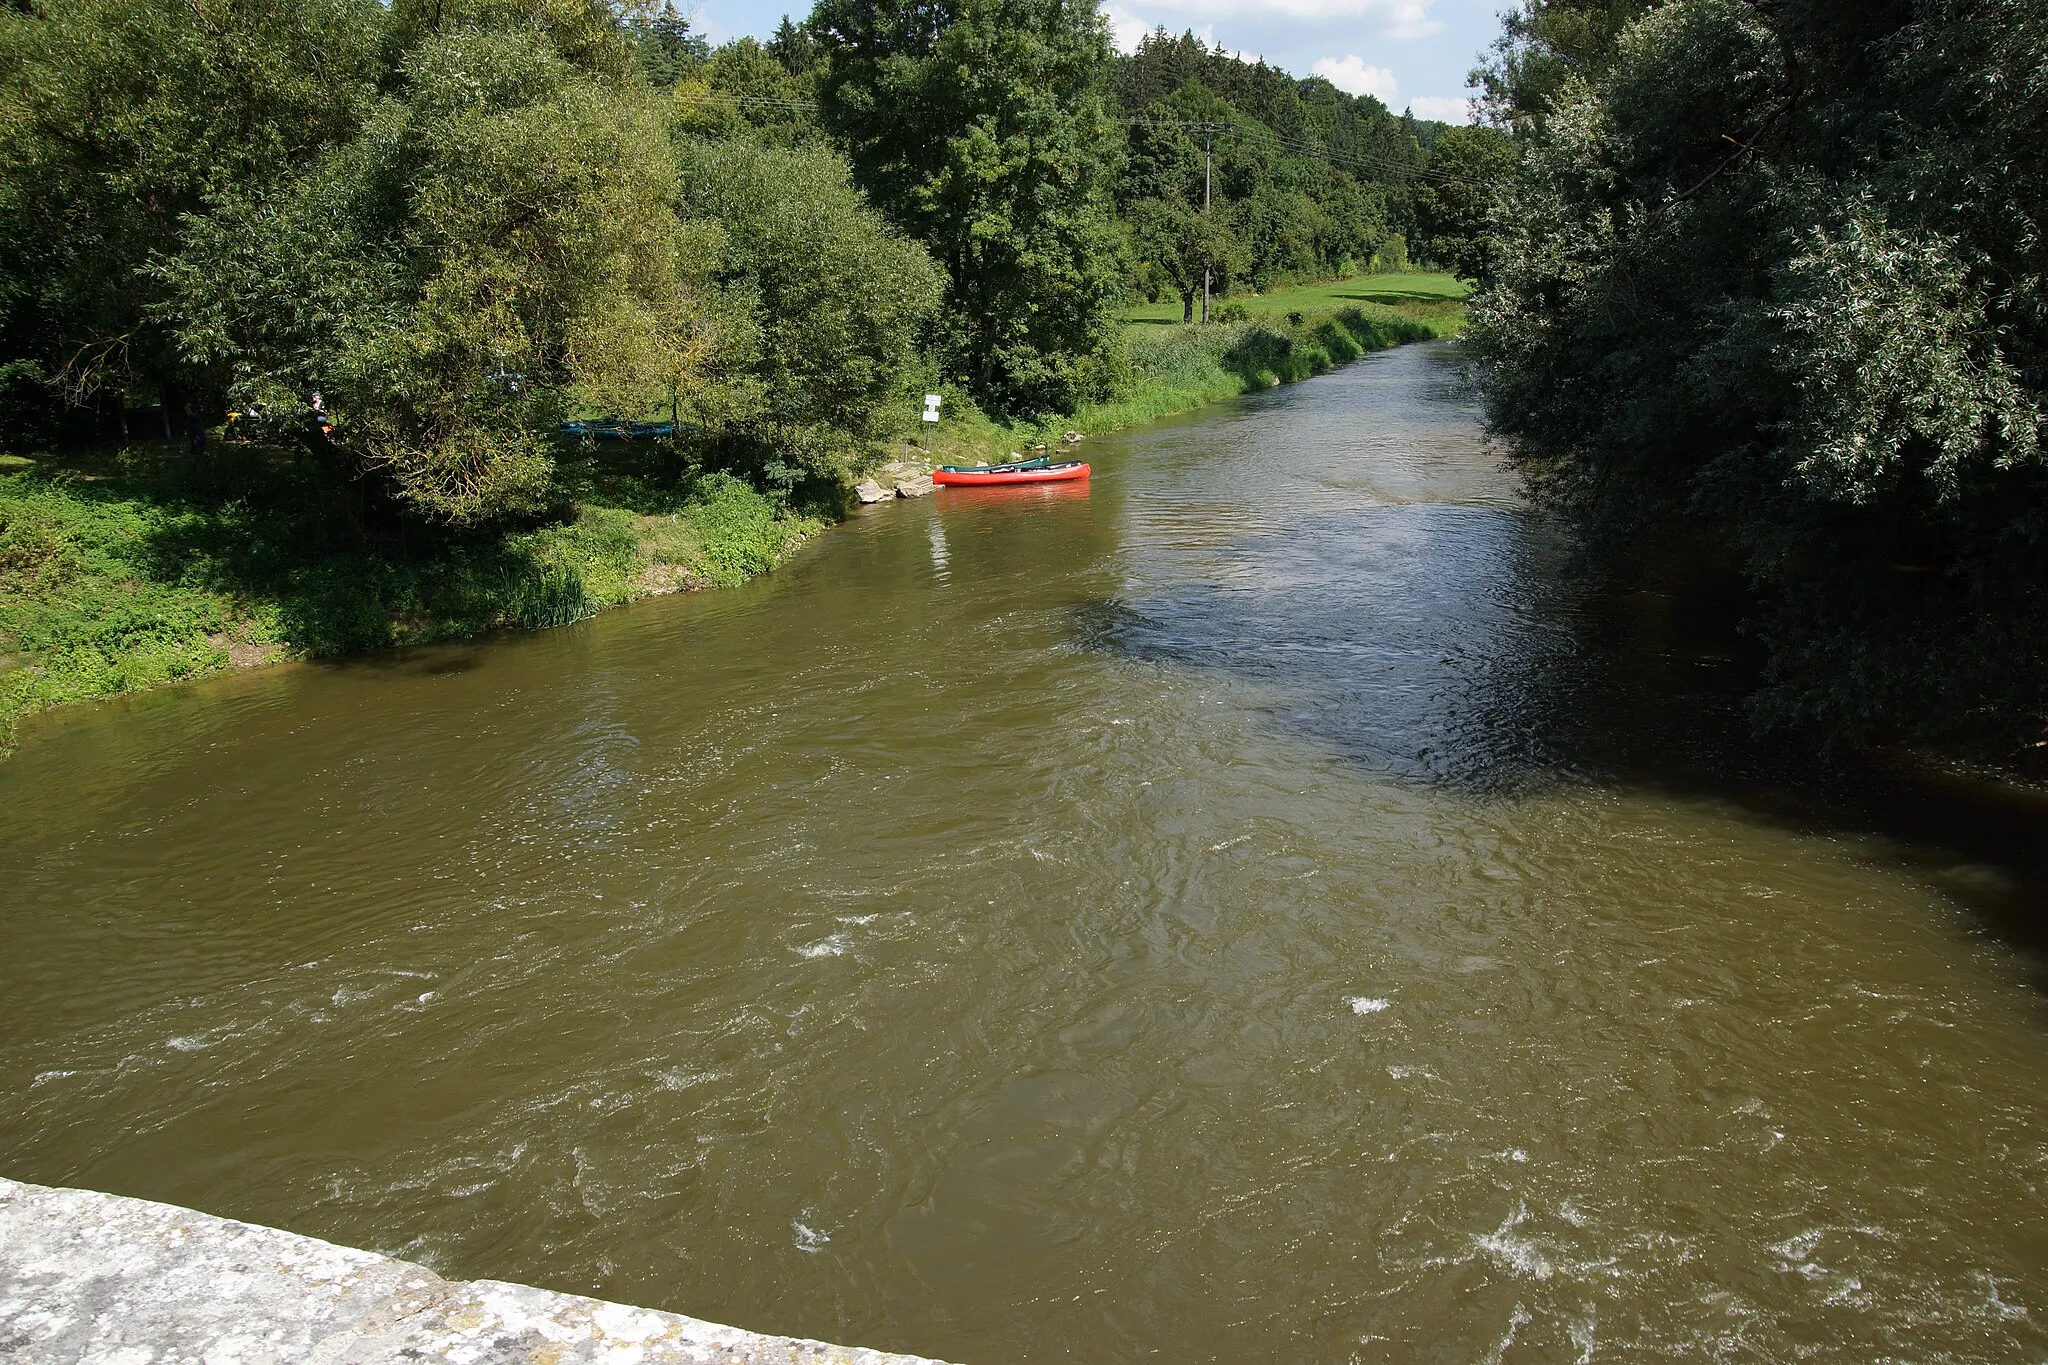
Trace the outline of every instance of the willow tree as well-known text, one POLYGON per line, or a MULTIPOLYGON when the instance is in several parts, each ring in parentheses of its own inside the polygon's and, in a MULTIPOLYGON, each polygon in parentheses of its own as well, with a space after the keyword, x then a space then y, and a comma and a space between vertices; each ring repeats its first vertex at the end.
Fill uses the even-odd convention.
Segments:
POLYGON ((635 416, 667 410, 694 395, 711 344, 698 286, 719 250, 716 228, 684 226, 675 214, 676 176, 664 108, 639 77, 635 55, 606 7, 577 0, 443 4, 393 10, 391 87, 354 133, 287 186, 255 195, 224 189, 189 226, 190 246, 156 268, 174 290, 171 311, 188 354, 234 369, 239 399, 282 412, 302 405, 306 390, 322 391, 337 422, 331 435, 308 436, 318 450, 384 474, 407 504, 434 519, 468 523, 539 507, 548 497, 555 426, 572 409, 635 416))
POLYGON ((385 16, 376 0, 40 0, 0 8, 0 364, 44 376, 73 404, 156 390, 169 406, 216 397, 219 376, 189 364, 175 342, 164 286, 144 268, 181 250, 190 222, 218 195, 259 198, 299 174, 357 128, 376 99, 385 16))
POLYGON ((1490 110, 1518 139, 1520 164, 1505 201, 1471 340, 1488 369, 1493 422, 1517 442, 1544 496, 1579 522, 1590 543, 1623 552, 1685 526, 1721 539, 1742 556, 1759 593, 1753 627, 1769 647, 1771 674, 1758 714, 1839 737, 1916 735, 2012 749, 2048 741, 2048 479, 2041 436, 2048 372, 2048 122, 2048 14, 2025 0, 1847 6, 1680 0, 1661 5, 1549 1, 1527 5, 1487 74, 1490 110))

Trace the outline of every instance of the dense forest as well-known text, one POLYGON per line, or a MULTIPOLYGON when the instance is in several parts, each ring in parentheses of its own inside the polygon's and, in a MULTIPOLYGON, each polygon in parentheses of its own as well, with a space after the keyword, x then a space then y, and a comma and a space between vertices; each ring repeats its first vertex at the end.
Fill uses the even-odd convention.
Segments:
POLYGON ((1480 73, 1489 122, 1512 137, 1513 156, 1480 214, 1461 210, 1470 273, 1483 278, 1471 343, 1487 370, 1492 415, 1546 501, 1580 525, 1587 545, 1620 562, 1675 545, 1740 563, 1758 598, 1750 626, 1768 652, 1769 680, 1755 707, 1763 723, 1812 730, 1833 741, 1929 739, 2008 758, 2048 744, 2048 460, 2041 446, 2048 335, 2048 9, 2030 0, 1792 0, 1765 5, 1734 0, 1526 0, 1480 73))
POLYGON ((158 436, 223 422, 300 446, 374 503, 453 526, 543 511, 563 427, 581 417, 658 422, 692 460, 786 489, 840 477, 912 389, 945 381, 994 417, 1045 416, 1114 395, 1128 368, 1113 312, 1130 299, 1229 293, 1401 263, 1429 134, 1379 104, 1160 32, 1119 59, 1090 0, 1005 0, 998 4, 828 0, 772 37, 709 47, 676 11, 572 0, 37 0, 0 11, 0 431, 9 446, 124 436, 135 404, 151 405, 158 436))

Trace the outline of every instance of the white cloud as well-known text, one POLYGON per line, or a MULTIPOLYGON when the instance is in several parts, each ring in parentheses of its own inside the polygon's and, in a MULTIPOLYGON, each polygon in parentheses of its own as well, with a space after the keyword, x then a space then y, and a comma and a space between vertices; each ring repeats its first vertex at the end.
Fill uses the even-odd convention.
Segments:
MULTIPOLYGON (((1431 18, 1429 13, 1436 0, 1148 0, 1147 9, 1183 16, 1211 16, 1236 20, 1275 17, 1320 23, 1363 20, 1377 24, 1379 37, 1396 40, 1427 38, 1443 30, 1443 22, 1431 18)), ((1124 40, 1124 21, 1136 24, 1148 31, 1151 26, 1118 4, 1106 5, 1120 47, 1124 40)))
POLYGON ((1113 43, 1119 52, 1127 55, 1135 51, 1140 41, 1151 31, 1152 26, 1136 14, 1116 4, 1104 4, 1101 9, 1109 24, 1113 43))
POLYGON ((1392 69, 1368 64, 1357 54, 1348 54, 1343 59, 1323 58, 1313 63, 1312 72, 1352 95, 1372 95, 1396 112, 1406 106, 1417 118, 1456 124, 1472 123, 1475 111, 1471 100, 1455 97, 1419 96, 1404 102, 1392 69))
MULTIPOLYGON (((1135 51, 1142 39, 1154 30, 1156 25, 1118 4, 1106 3, 1101 6, 1101 12, 1109 23, 1113 43, 1118 51, 1127 55, 1135 51)), ((1217 45, 1214 23, 1210 23, 1193 30, 1197 39, 1213 51, 1217 45)), ((1244 63, 1257 63, 1262 55, 1246 50, 1224 50, 1224 54, 1244 63)))
POLYGON ((1393 2, 1376 5, 1374 9, 1384 12, 1382 36, 1395 40, 1427 39, 1445 28, 1442 22, 1428 17, 1428 10, 1433 0, 1393 0, 1393 2))
POLYGON ((1399 108, 1398 83, 1392 71, 1384 67, 1368 65, 1355 53, 1341 59, 1321 58, 1312 65, 1313 74, 1321 76, 1341 90, 1354 95, 1372 95, 1391 108, 1399 108))
POLYGON ((1423 96, 1414 98, 1409 106, 1417 119, 1433 120, 1454 124, 1467 124, 1473 121, 1475 111, 1469 98, 1423 96))
POLYGON ((687 21, 692 32, 715 45, 721 44, 747 31, 745 27, 736 28, 706 13, 702 0, 681 0, 676 7, 679 15, 687 21))

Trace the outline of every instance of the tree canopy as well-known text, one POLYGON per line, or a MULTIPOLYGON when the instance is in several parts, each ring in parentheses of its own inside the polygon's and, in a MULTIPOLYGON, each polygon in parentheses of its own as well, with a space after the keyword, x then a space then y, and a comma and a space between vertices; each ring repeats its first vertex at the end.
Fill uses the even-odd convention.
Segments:
POLYGON ((369 482, 425 518, 463 524, 536 511, 546 503, 565 417, 680 415, 702 447, 794 483, 828 468, 872 433, 872 409, 909 361, 936 300, 926 254, 890 231, 849 185, 844 162, 823 146, 779 155, 725 144, 760 140, 774 119, 701 120, 732 93, 778 94, 792 77, 756 43, 706 51, 672 9, 623 15, 596 0, 292 0, 262 5, 134 0, 51 0, 1 14, 0 175, 0 345, 12 379, 53 380, 74 402, 155 389, 165 406, 260 413, 341 478, 369 482))
POLYGON ((728 324, 721 440, 752 470, 781 485, 835 470, 836 455, 876 435, 887 423, 881 408, 898 390, 902 370, 943 294, 942 276, 926 252, 888 227, 853 188, 845 161, 823 147, 775 148, 750 139, 688 142, 680 147, 682 211, 689 221, 716 226, 726 244, 714 274, 724 294, 728 324))
POLYGON ((939 341, 949 367, 968 381, 978 399, 997 411, 1054 412, 1102 392, 1111 333, 1107 311, 1120 282, 1110 193, 1122 143, 1102 88, 1111 56, 1105 23, 1091 0, 820 0, 810 20, 826 61, 820 85, 824 124, 846 148, 860 183, 887 215, 927 246, 947 271, 949 285, 939 341))
POLYGON ((723 462, 783 488, 835 475, 887 425, 876 416, 913 372, 955 380, 995 416, 1046 416, 1108 396, 1125 367, 1116 310, 1134 294, 1195 296, 1327 277, 1398 255, 1424 153, 1416 125, 1365 99, 1160 32, 1119 58, 1091 0, 822 0, 807 19, 711 47, 668 0, 27 0, 0 10, 0 403, 9 438, 102 408, 118 421, 137 397, 160 404, 164 430, 234 411, 371 499, 448 526, 535 515, 549 505, 568 418, 676 418, 679 459, 723 462), (1216 151, 1205 194, 1202 142, 1216 151))
POLYGON ((1465 279, 1482 283, 1492 277, 1493 209, 1501 186, 1514 172, 1517 160, 1514 143, 1498 128, 1483 126, 1446 128, 1433 142, 1426 171, 1413 185, 1413 208, 1417 247, 1423 257, 1465 279))
POLYGON ((1410 182, 1428 160, 1409 129, 1372 96, 1350 97, 1319 77, 1298 80, 1282 70, 1209 47, 1191 34, 1173 36, 1162 29, 1146 36, 1130 56, 1117 60, 1113 79, 1119 110, 1129 125, 1129 156, 1116 193, 1131 232, 1136 287, 1146 294, 1177 293, 1191 317, 1205 267, 1216 290, 1239 285, 1260 290, 1367 269, 1407 222, 1410 182), (1213 170, 1205 187, 1204 144, 1212 152, 1213 170))
POLYGON ((2041 443, 2048 310, 2040 223, 2048 190, 2048 15, 2020 0, 1842 5, 1543 0, 1524 5, 1484 74, 1489 112, 1513 133, 1521 162, 1494 216, 1490 287, 1479 298, 1473 342, 1488 371, 1493 422, 1516 443, 1543 494, 1587 529, 1589 542, 1620 553, 1679 527, 1715 535, 1741 555, 1761 600, 1753 627, 1770 649, 1771 674, 1758 714, 1838 738, 1921 736, 2003 747, 2040 742, 2048 716, 2048 466, 2041 443))
POLYGON ((297 174, 256 193, 229 185, 186 220, 187 246, 149 269, 172 290, 164 306, 186 357, 231 378, 231 401, 289 411, 298 392, 322 390, 338 423, 349 454, 390 477, 406 500, 425 513, 459 523, 538 507, 545 500, 553 432, 570 409, 639 412, 699 386, 701 308, 692 286, 716 240, 681 232, 672 208, 676 172, 660 107, 635 80, 633 53, 605 16, 570 0, 542 0, 509 24, 503 15, 441 1, 428 21, 394 8, 392 91, 366 110, 360 126, 297 174))
POLYGON ((175 329, 163 316, 164 290, 143 268, 183 242, 189 219, 223 193, 254 195, 302 170, 362 123, 377 100, 385 17, 373 0, 311 0, 283 7, 254 0, 214 0, 193 6, 164 0, 51 0, 34 8, 0 8, 0 343, 6 359, 31 367, 77 403, 125 386, 180 399, 175 329))

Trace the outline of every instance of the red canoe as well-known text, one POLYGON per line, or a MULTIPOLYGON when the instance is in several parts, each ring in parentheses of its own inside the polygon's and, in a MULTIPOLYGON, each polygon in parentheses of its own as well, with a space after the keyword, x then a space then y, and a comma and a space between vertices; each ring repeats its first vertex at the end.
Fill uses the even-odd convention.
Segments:
POLYGON ((1085 462, 1055 464, 1029 463, 1017 465, 978 467, 943 467, 934 471, 932 477, 935 484, 954 486, 986 486, 1056 482, 1088 479, 1091 467, 1085 462))

